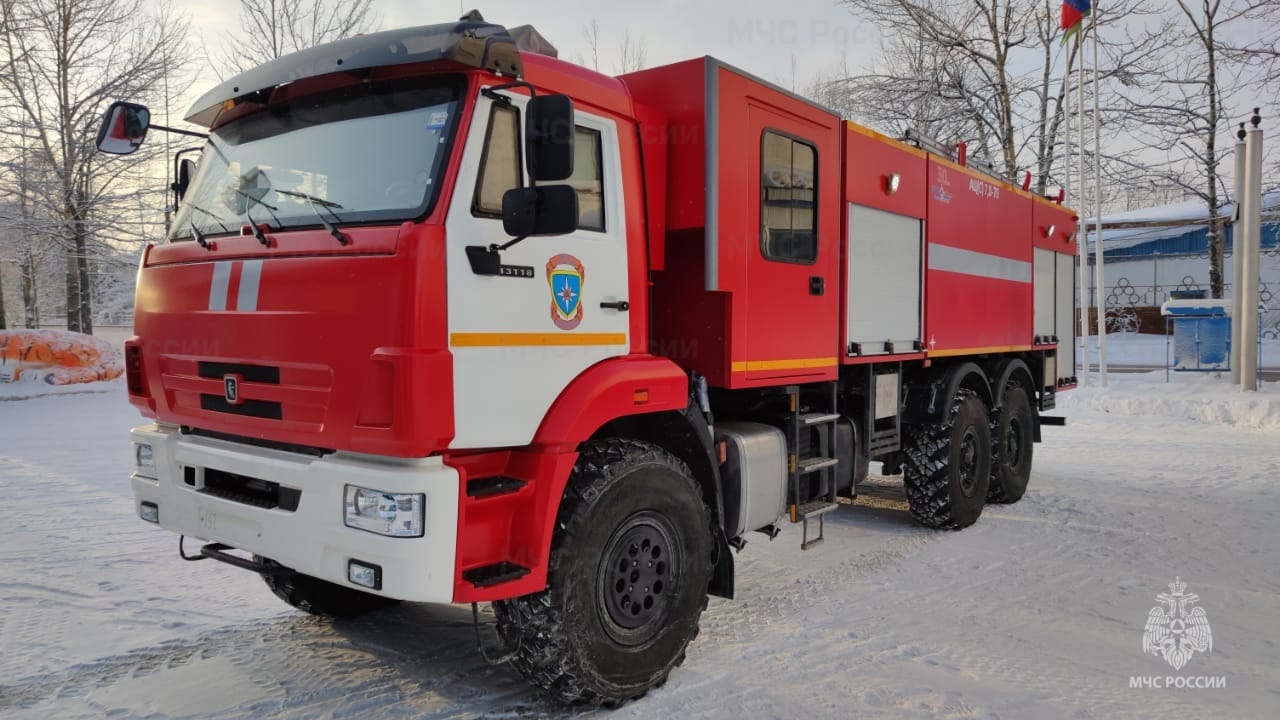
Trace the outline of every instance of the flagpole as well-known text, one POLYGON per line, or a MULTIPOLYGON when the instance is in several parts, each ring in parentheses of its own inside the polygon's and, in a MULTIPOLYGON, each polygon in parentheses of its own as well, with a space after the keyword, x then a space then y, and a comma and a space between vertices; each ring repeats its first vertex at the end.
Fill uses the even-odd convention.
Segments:
POLYGON ((1079 280, 1079 293, 1081 305, 1081 331, 1084 372, 1079 376, 1079 383, 1083 386, 1089 385, 1089 310, 1088 273, 1087 222, 1084 218, 1085 206, 1083 201, 1086 197, 1085 188, 1085 164, 1084 155, 1085 141, 1084 118, 1084 91, 1083 48, 1079 31, 1075 32, 1077 67, 1077 124, 1078 140, 1077 144, 1079 189, 1077 194, 1081 201, 1077 205, 1079 244, 1081 254, 1079 280))
POLYGON ((1100 145, 1099 74, 1097 20, 1098 9, 1096 1, 1090 16, 1092 40, 1093 70, 1093 123, 1094 145, 1095 253, 1095 278, 1096 300, 1099 310, 1099 323, 1098 338, 1100 385, 1104 388, 1108 386, 1108 377, 1106 351, 1104 256, 1101 221, 1102 201, 1102 182, 1100 145))
MULTIPOLYGON (((1065 141, 1064 145, 1065 179, 1063 185, 1065 206, 1070 207, 1076 203, 1072 188, 1073 171, 1072 156, 1073 147, 1072 143, 1071 86, 1072 67, 1071 62, 1072 56, 1068 46, 1064 66, 1064 88, 1062 106, 1065 126, 1064 131, 1065 141)), ((1072 375, 1078 378, 1088 373, 1087 356, 1083 360, 1073 342, 1073 368, 1072 375)), ((1077 261, 1081 269, 1087 267, 1087 256, 1077 234, 1077 261)), ((1084 302, 1081 301, 1082 330, 1087 328, 1087 314, 1084 310, 1084 302)))

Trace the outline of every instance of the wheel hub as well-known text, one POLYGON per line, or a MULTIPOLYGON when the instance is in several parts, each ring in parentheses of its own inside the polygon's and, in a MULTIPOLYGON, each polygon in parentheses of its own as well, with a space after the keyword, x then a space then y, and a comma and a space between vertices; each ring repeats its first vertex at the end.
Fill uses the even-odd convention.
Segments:
POLYGON ((610 545, 604 554, 598 574, 599 595, 604 611, 605 628, 614 639, 626 644, 639 644, 648 640, 664 627, 675 597, 675 580, 678 576, 680 560, 674 530, 666 517, 647 511, 635 515, 616 532, 610 545))
POLYGON ((977 474, 979 453, 977 433, 970 427, 965 433, 961 442, 958 469, 959 482, 962 493, 967 497, 973 497, 978 481, 977 474))
POLYGON ((1013 418, 1010 422, 1006 436, 1005 449, 1006 464, 1013 466, 1018 465, 1022 448, 1021 429, 1020 423, 1017 418, 1013 418))

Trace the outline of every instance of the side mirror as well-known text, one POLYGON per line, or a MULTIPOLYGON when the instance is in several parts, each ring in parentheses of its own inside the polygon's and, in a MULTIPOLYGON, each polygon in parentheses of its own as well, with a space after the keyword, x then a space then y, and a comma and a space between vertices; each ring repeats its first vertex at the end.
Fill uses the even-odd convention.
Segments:
POLYGON ((150 113, 147 107, 137 104, 117 101, 111 104, 107 110, 97 136, 97 147, 101 152, 120 155, 132 154, 142 145, 150 125, 150 113))
POLYGON ((176 179, 172 186, 176 199, 179 203, 183 199, 190 184, 196 168, 196 163, 192 159, 180 159, 177 166, 176 179))
POLYGON ((571 98, 564 95, 540 95, 531 98, 527 106, 526 137, 526 162, 529 173, 535 182, 554 182, 566 180, 573 173, 575 136, 574 111, 571 98))
POLYGON ((510 189, 504 194, 502 203, 504 231, 512 237, 548 236, 568 234, 578 228, 578 194, 570 185, 550 185, 510 189))

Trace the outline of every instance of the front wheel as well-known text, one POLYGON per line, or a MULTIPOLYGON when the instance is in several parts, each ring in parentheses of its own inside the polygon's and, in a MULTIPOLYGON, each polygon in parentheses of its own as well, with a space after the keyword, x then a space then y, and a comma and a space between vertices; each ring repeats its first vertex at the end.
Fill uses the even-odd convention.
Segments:
POLYGON ((548 569, 548 587, 540 593, 493 603, 499 634, 514 651, 513 665, 532 682, 568 703, 618 705, 664 683, 671 670, 683 661, 687 647, 697 634, 699 618, 706 605, 713 547, 708 511, 686 465, 662 449, 646 443, 613 439, 589 443, 583 450, 571 476, 558 514, 548 569))

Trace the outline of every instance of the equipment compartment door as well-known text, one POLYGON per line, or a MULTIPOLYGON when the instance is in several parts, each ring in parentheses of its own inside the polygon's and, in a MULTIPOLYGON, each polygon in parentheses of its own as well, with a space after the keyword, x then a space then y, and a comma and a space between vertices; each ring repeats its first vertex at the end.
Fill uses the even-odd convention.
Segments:
POLYGON ((733 357, 733 373, 746 372, 746 381, 788 378, 815 380, 834 378, 837 363, 839 282, 837 274, 839 218, 838 188, 840 159, 837 152, 822 147, 828 131, 790 114, 753 104, 749 108, 750 135, 757 145, 743 150, 749 153, 747 181, 748 233, 741 245, 747 257, 745 338, 736 344, 746 357, 733 357))

